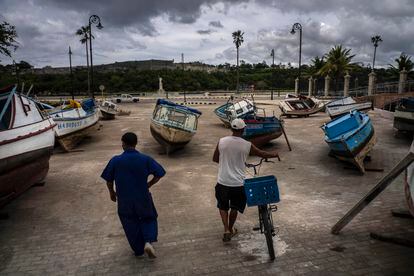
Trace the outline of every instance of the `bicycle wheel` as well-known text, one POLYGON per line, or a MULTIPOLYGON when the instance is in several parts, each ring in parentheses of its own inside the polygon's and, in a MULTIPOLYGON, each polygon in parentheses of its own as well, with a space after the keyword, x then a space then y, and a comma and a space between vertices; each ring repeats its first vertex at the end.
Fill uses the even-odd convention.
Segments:
POLYGON ((265 206, 261 206, 261 217, 263 221, 264 234, 266 238, 266 241, 270 258, 272 260, 276 259, 275 258, 275 254, 273 242, 272 229, 272 225, 270 217, 271 213, 269 211, 266 204, 265 206))

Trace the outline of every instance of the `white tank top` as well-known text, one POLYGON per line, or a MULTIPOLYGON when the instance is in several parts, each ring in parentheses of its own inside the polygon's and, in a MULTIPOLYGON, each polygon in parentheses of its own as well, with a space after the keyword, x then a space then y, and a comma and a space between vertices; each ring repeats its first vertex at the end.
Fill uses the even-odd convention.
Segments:
POLYGON ((251 146, 251 142, 247 141, 240 137, 230 136, 226 136, 228 137, 220 138, 218 146, 219 156, 218 183, 227 186, 235 187, 242 186, 245 178, 245 163, 249 155, 251 146))

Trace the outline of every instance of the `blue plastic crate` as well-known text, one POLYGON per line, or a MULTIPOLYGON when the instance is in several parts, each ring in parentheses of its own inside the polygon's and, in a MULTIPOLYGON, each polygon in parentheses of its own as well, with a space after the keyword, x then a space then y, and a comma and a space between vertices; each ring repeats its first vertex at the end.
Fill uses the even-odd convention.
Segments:
POLYGON ((252 206, 263 205, 272 203, 276 203, 280 201, 279 192, 276 176, 270 175, 269 176, 265 176, 247 179, 245 179, 244 183, 244 187, 247 200, 247 204, 249 207, 252 206))

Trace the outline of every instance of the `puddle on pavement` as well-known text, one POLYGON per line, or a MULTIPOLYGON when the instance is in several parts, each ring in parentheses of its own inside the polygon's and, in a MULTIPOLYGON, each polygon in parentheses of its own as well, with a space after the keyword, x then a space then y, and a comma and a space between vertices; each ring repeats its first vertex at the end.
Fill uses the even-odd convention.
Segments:
MULTIPOLYGON (((237 240, 238 246, 241 252, 254 256, 261 260, 266 261, 270 258, 269 257, 266 241, 264 235, 256 232, 251 233, 239 234, 237 240)), ((273 239, 274 246, 276 258, 283 255, 287 252, 288 245, 282 240, 281 240, 279 236, 275 236, 273 239)))

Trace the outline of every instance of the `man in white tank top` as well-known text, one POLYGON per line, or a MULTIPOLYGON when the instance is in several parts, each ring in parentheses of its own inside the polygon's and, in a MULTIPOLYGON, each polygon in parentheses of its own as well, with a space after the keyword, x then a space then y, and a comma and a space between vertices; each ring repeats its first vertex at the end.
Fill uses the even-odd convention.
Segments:
POLYGON ((246 126, 245 122, 241 119, 236 119, 231 122, 232 136, 227 136, 220 139, 214 152, 213 161, 219 164, 217 184, 215 188, 215 193, 217 201, 217 205, 223 222, 224 230, 223 241, 226 242, 230 241, 232 236, 236 234, 237 230, 234 226, 237 218, 238 212, 243 213, 246 205, 246 199, 243 185, 245 177, 245 163, 249 155, 255 155, 264 158, 269 158, 278 157, 278 153, 275 151, 266 152, 259 149, 250 142, 243 139, 242 135, 246 126))

